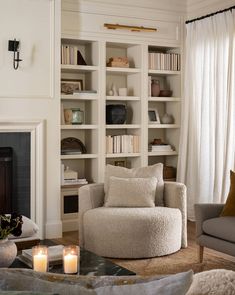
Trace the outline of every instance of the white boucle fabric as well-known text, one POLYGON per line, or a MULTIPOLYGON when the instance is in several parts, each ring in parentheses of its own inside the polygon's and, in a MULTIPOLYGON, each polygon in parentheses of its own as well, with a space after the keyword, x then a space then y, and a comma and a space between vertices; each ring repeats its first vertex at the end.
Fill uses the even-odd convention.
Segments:
POLYGON ((157 177, 145 178, 120 178, 111 176, 109 180, 109 189, 107 195, 107 199, 104 207, 155 207, 155 197, 157 182, 157 177))
POLYGON ((235 295, 235 272, 230 270, 220 269, 216 269, 214 270, 206 271, 199 273, 195 274, 193 278, 193 282, 191 285, 189 290, 186 295, 235 295))
POLYGON ((159 163, 154 165, 145 167, 134 168, 130 169, 124 167, 120 167, 111 165, 106 165, 105 176, 104 190, 105 192, 105 202, 106 202, 108 190, 109 190, 109 180, 111 176, 113 176, 123 178, 145 178, 156 177, 158 181, 158 184, 156 190, 155 200, 155 204, 158 206, 164 206, 163 195, 164 186, 163 175, 163 163, 159 163))
POLYGON ((162 207, 146 208, 110 208, 102 207, 86 211, 83 216, 84 248, 101 256, 121 258, 145 258, 166 255, 178 251, 181 247, 182 220, 182 216, 179 209, 162 207))

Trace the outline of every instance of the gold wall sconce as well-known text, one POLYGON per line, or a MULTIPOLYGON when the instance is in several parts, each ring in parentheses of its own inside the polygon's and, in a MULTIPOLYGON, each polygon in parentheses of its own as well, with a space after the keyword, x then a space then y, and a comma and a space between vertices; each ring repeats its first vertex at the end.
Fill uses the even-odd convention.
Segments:
POLYGON ((108 29, 116 30, 117 29, 129 30, 133 32, 156 32, 157 30, 158 29, 154 28, 139 26, 131 26, 125 25, 113 24, 105 23, 104 26, 105 27, 108 29))

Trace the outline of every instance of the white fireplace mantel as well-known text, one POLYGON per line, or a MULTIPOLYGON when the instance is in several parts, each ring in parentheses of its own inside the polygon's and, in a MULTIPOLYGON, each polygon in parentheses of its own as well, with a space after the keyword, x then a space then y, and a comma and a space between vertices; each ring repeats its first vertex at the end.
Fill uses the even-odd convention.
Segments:
POLYGON ((45 225, 44 222, 45 218, 44 214, 45 195, 45 178, 44 155, 45 157, 44 148, 44 132, 45 134, 44 127, 45 123, 44 120, 33 120, 11 119, 0 119, 0 133, 7 132, 29 132, 31 136, 30 137, 31 148, 30 183, 31 188, 30 195, 30 205, 31 203, 30 212, 30 217, 39 227, 39 235, 41 239, 44 238, 44 229, 45 225))

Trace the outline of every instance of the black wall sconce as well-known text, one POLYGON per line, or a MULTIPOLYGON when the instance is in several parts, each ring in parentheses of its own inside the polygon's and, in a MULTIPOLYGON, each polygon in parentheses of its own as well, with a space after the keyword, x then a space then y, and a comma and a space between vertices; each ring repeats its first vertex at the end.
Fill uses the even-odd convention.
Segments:
POLYGON ((15 70, 17 70, 19 66, 19 62, 23 61, 19 58, 19 46, 20 42, 15 39, 13 40, 9 40, 8 43, 8 51, 10 51, 14 52, 13 61, 13 66, 15 70))

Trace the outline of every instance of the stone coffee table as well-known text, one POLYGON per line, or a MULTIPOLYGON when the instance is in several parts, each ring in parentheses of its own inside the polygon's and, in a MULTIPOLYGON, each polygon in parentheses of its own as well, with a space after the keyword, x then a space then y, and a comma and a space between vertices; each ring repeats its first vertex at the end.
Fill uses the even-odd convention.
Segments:
MULTIPOLYGON (((80 249, 80 275, 104 276, 108 275, 115 276, 123 276, 136 275, 135 273, 113 263, 109 260, 105 258, 99 256, 93 253, 83 249, 80 249)), ((54 265, 49 267, 49 272, 54 273, 59 273, 63 274, 63 268, 62 264, 58 265, 54 265)), ((10 268, 31 268, 16 258, 12 265, 11 264, 10 268)), ((56 244, 48 240, 44 240, 42 244, 49 246, 55 245, 56 244)))

